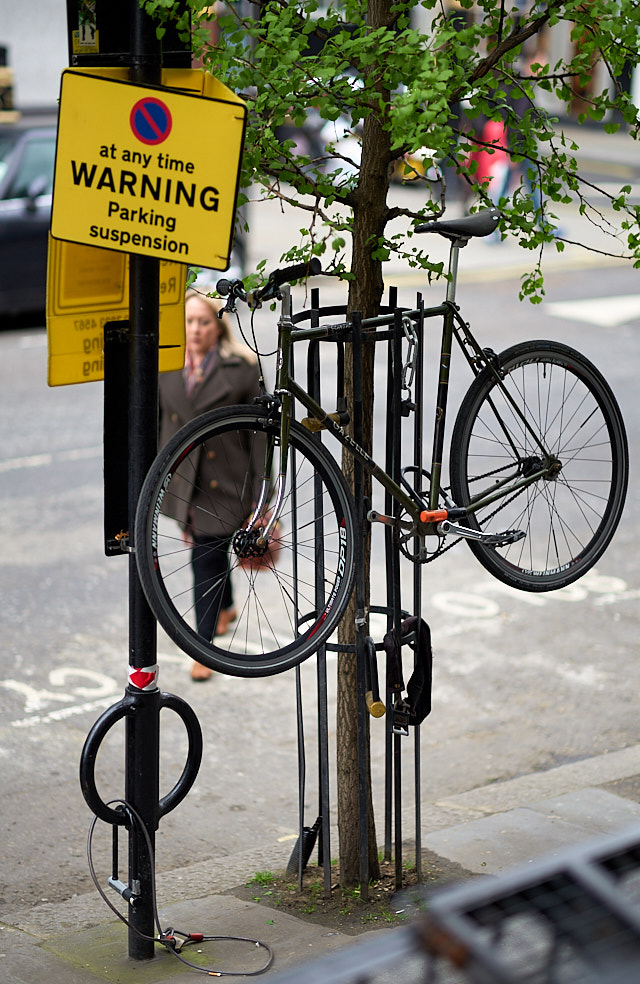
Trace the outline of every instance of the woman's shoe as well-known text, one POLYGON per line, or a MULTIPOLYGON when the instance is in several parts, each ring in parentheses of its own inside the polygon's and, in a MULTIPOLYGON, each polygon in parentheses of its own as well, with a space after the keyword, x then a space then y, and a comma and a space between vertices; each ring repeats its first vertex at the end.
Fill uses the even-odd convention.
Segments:
POLYGON ((196 661, 192 661, 191 674, 191 679, 200 682, 209 679, 213 674, 212 670, 196 661))
POLYGON ((237 619, 237 611, 233 608, 229 608, 225 609, 221 609, 218 616, 215 634, 217 636, 221 636, 225 635, 229 627, 229 625, 237 619))

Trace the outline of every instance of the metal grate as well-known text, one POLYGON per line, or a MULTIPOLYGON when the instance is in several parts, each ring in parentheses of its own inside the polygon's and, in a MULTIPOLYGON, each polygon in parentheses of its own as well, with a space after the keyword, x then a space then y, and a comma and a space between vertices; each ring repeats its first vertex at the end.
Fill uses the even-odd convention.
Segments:
POLYGON ((435 952, 446 954, 446 947, 456 947, 455 956, 472 982, 551 984, 625 984, 640 977, 640 832, 638 827, 617 836, 594 840, 551 859, 540 861, 489 882, 475 882, 433 895, 423 926, 424 936, 435 952))
POLYGON ((435 892, 429 897, 413 895, 416 907, 424 909, 404 928, 380 932, 315 962, 295 968, 273 978, 272 984, 461 984, 629 984, 640 979, 640 829, 637 825, 622 833, 592 840, 552 858, 543 859, 496 878, 483 878, 435 892))

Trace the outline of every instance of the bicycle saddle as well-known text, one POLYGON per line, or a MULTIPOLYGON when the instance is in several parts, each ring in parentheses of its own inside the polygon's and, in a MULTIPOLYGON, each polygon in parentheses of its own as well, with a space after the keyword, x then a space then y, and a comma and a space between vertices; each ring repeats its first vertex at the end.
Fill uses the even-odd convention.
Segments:
POLYGON ((434 232, 452 240, 462 239, 467 240, 472 237, 484 237, 492 233, 496 228, 500 219, 499 209, 489 208, 474 214, 455 219, 445 220, 435 220, 417 225, 414 231, 419 233, 426 232, 434 232))

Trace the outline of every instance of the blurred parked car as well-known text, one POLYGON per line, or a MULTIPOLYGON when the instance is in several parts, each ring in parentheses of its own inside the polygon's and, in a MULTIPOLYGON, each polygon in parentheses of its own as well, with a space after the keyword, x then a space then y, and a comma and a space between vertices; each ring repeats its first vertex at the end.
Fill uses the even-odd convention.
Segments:
POLYGON ((44 314, 45 308, 48 232, 50 224, 56 137, 56 125, 40 125, 24 120, 15 124, 0 124, 0 318, 35 312, 44 314))

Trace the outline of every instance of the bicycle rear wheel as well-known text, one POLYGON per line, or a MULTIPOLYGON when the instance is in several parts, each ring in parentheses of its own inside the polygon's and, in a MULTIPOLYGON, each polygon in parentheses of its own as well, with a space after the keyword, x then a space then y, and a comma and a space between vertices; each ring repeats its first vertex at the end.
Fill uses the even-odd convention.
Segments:
POLYGON ((598 370, 578 352, 560 343, 536 341, 514 345, 496 358, 503 390, 488 367, 475 378, 459 409, 452 436, 450 460, 451 489, 455 503, 463 507, 495 492, 502 482, 502 497, 471 513, 466 525, 492 534, 515 528, 525 532, 526 537, 514 543, 496 547, 468 540, 474 555, 495 577, 513 587, 530 591, 548 591, 564 587, 584 575, 596 562, 610 542, 622 514, 628 479, 628 448, 621 414, 610 388, 598 370), (518 489, 517 482, 542 470, 544 474, 533 483, 518 489))
MULTIPOLYGON (((348 488, 335 461, 318 440, 293 421, 291 427, 286 488, 275 539, 277 559, 267 555, 261 563, 242 556, 242 530, 258 498, 268 443, 279 444, 279 420, 268 419, 263 408, 239 406, 208 412, 182 428, 160 452, 143 485, 136 514, 135 549, 140 580, 154 615, 172 640, 190 656, 214 670, 237 676, 264 676, 284 671, 312 655, 336 628, 349 599, 353 574, 354 550, 353 508, 348 488), (222 537, 229 546, 228 570, 218 578, 231 578, 236 618, 223 636, 204 637, 196 631, 191 549, 177 523, 168 517, 183 514, 189 501, 190 533, 204 540, 215 531, 217 550, 222 537)), ((199 585, 200 597, 220 597, 221 581, 199 585)))

